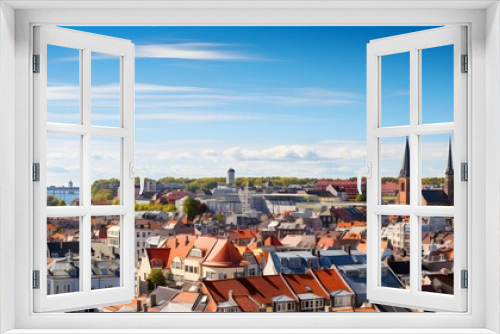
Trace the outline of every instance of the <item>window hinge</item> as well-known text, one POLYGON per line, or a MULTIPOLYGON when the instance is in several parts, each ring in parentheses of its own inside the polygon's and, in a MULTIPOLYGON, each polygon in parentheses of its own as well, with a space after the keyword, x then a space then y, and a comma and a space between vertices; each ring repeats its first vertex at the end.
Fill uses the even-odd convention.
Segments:
POLYGON ((33 57, 33 73, 40 73, 40 55, 36 54, 34 54, 33 57))
POLYGON ((468 56, 464 54, 462 54, 461 57, 461 73, 468 73, 468 56))
POLYGON ((38 270, 34 270, 32 279, 33 279, 32 285, 33 289, 39 289, 40 287, 40 271, 38 270))
POLYGON ((461 273, 461 288, 463 289, 467 289, 468 287, 468 271, 466 270, 462 270, 461 273))
POLYGON ((461 181, 468 181, 468 164, 466 163, 461 163, 461 181))
POLYGON ((40 165, 39 163, 35 163, 34 162, 32 171, 33 175, 33 181, 35 182, 39 182, 40 180, 40 165))

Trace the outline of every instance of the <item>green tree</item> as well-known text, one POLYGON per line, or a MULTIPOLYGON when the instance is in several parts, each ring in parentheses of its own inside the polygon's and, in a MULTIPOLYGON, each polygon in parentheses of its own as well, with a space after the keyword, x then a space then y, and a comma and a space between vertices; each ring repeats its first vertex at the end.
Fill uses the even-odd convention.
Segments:
POLYGON ((177 211, 177 207, 175 205, 171 204, 168 204, 163 206, 163 211, 168 212, 175 212, 177 211))
POLYGON ((201 211, 201 203, 197 200, 191 197, 188 197, 184 202, 182 206, 183 210, 183 212, 187 214, 189 220, 191 220, 195 218, 201 211))
POLYGON ((53 201, 57 199, 54 195, 47 195, 47 201, 53 201))
POLYGON ((365 195, 361 194, 357 194, 356 197, 356 202, 364 202, 366 200, 365 195))
POLYGON ((166 286, 167 284, 165 276, 163 274, 162 270, 158 269, 152 269, 147 279, 148 288, 149 292, 154 290, 159 286, 166 286))
POLYGON ((59 200, 58 201, 57 206, 65 206, 67 205, 65 201, 66 200, 61 199, 59 200))

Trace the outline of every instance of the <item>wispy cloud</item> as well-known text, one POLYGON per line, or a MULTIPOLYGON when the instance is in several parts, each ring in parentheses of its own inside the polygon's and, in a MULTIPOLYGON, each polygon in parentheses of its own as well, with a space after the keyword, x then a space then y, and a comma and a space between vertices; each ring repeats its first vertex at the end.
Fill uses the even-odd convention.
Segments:
POLYGON ((136 58, 166 58, 177 59, 200 60, 231 61, 245 61, 266 60, 262 57, 239 51, 231 50, 229 49, 236 47, 231 44, 209 43, 176 43, 174 44, 160 44, 138 45, 136 47, 136 58))

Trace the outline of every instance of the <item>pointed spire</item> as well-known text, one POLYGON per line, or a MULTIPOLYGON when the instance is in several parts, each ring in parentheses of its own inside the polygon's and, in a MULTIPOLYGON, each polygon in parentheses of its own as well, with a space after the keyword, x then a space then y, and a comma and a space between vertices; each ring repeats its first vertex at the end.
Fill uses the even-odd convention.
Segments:
POLYGON ((407 136, 406 138, 405 151, 403 161, 401 166, 400 175, 398 176, 403 177, 410 177, 410 154, 409 141, 407 136))
POLYGON ((451 136, 450 135, 449 140, 448 154, 447 167, 445 173, 447 175, 454 175, 453 161, 452 152, 451 136))

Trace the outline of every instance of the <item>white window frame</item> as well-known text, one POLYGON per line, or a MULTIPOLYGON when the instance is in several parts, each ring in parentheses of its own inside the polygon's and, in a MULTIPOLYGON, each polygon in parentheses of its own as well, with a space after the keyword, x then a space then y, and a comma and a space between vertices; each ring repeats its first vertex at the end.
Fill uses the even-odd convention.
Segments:
MULTIPOLYGON (((371 171, 367 184, 368 190, 367 212, 368 232, 368 259, 367 296, 370 301, 377 303, 428 310, 441 310, 464 312, 467 308, 467 290, 461 288, 461 270, 467 270, 467 237, 467 182, 461 181, 460 174, 460 163, 467 163, 467 133, 466 126, 467 104, 467 76, 471 73, 461 73, 461 55, 467 55, 466 27, 458 25, 394 36, 371 41, 367 47, 367 158, 371 171), (450 295, 420 291, 421 273, 421 218, 432 216, 454 217, 454 294, 450 295), (421 95, 422 84, 421 75, 422 50, 447 45, 453 45, 454 105, 454 122, 444 123, 422 124, 421 95), (455 171, 454 186, 454 206, 423 206, 421 202, 421 154, 422 146, 419 136, 454 133, 454 144, 453 155, 455 171), (382 215, 398 215, 410 217, 410 289, 398 289, 381 286, 381 220, 382 215), (409 52, 410 98, 409 112, 410 124, 404 126, 382 127, 383 107, 380 102, 382 85, 381 76, 383 72, 382 61, 384 56, 409 52), (382 205, 381 194, 381 156, 383 148, 380 141, 384 138, 399 137, 409 137, 410 149, 410 205, 382 205)), ((407 245, 406 233, 403 242, 407 245)))
POLYGON ((105 305, 111 300, 119 304, 134 299, 134 263, 133 246, 135 230, 134 191, 133 173, 129 173, 130 164, 134 159, 134 46, 130 41, 57 27, 34 26, 34 53, 40 56, 39 72, 33 76, 34 92, 34 161, 40 164, 40 181, 33 184, 34 204, 34 269, 39 271, 40 289, 35 289, 34 307, 36 312, 47 312, 65 310, 77 310, 105 305), (49 296, 46 290, 46 251, 47 247, 46 226, 47 217, 80 217, 79 290, 75 292, 49 296), (47 44, 80 50, 80 124, 47 123, 47 44), (81 198, 79 206, 47 207, 46 200, 46 137, 50 133, 80 136, 80 182, 81 198), (91 123, 91 52, 118 56, 120 60, 120 126, 115 128, 95 126, 91 123), (112 289, 91 290, 91 237, 90 233, 92 216, 114 216, 119 216, 121 221, 120 233, 111 232, 109 237, 118 237, 118 241, 107 238, 110 245, 119 245, 122 238, 120 253, 120 286, 112 289), (95 136, 103 136, 120 139, 120 170, 121 190, 120 205, 91 206, 91 139, 95 136))
POLYGON ((84 329, 94 333, 122 333, 126 328, 128 333, 140 333, 149 328, 162 332, 190 329, 195 332, 228 328, 268 328, 267 332, 280 333, 307 329, 311 333, 316 331, 339 333, 349 328, 356 328, 358 333, 416 332, 453 333, 496 333, 500 332, 499 307, 499 231, 500 212, 494 209, 500 201, 499 177, 496 169, 500 162, 499 99, 500 81, 499 47, 500 41, 500 22, 498 4, 493 1, 467 1, 399 2, 370 1, 369 6, 362 2, 343 1, 321 2, 300 0, 292 3, 276 1, 254 3, 209 1, 201 3, 151 2, 145 1, 141 4, 134 2, 85 1, 48 3, 44 1, 28 2, 5 1, 1 3, 0 124, 0 180, 2 209, 0 213, 0 278, 1 282, 0 327, 2 332, 13 330, 17 333, 69 333, 84 329), (73 25, 358 25, 374 26, 379 25, 436 26, 450 24, 466 24, 469 28, 469 53, 471 57, 469 83, 469 131, 472 135, 468 144, 471 153, 469 175, 471 201, 468 215, 474 230, 468 245, 470 274, 468 291, 469 309, 465 314, 448 313, 422 314, 376 314, 343 313, 304 314, 288 313, 268 315, 252 314, 219 315, 169 314, 154 315, 142 314, 38 314, 32 313, 31 264, 25 260, 32 241, 30 230, 33 213, 25 208, 33 204, 26 200, 32 192, 31 170, 32 114, 30 62, 32 29, 33 24, 55 24, 68 26, 73 25), (491 255, 485 265, 486 249, 491 255), (135 9, 115 8, 119 5, 135 9), (145 324, 134 331, 138 323, 145 324))

